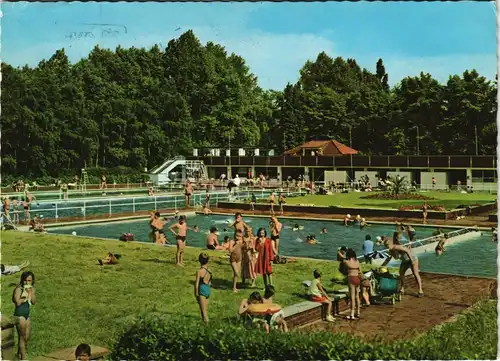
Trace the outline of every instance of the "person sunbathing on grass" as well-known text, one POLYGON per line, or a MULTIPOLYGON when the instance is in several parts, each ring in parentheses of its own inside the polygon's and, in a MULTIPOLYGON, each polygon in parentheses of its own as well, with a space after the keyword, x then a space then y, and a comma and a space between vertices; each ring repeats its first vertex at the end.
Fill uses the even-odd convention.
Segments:
POLYGON ((114 254, 110 252, 109 252, 104 260, 100 259, 98 261, 101 266, 105 264, 108 265, 114 265, 118 264, 118 260, 122 257, 121 256, 120 254, 114 254))
POLYGON ((1 264, 1 275, 11 275, 21 271, 28 266, 29 266, 30 262, 29 261, 25 261, 19 265, 7 265, 1 264))

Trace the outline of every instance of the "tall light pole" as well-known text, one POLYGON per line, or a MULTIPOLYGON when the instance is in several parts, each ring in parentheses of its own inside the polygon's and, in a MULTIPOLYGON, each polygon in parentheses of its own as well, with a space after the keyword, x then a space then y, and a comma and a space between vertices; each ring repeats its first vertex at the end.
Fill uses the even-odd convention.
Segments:
POLYGON ((477 129, 477 125, 474 126, 475 130, 475 152, 477 156, 478 154, 478 140, 477 129))
POLYGON ((417 155, 419 155, 419 143, 420 139, 419 132, 419 127, 417 126, 416 130, 417 128, 417 155))

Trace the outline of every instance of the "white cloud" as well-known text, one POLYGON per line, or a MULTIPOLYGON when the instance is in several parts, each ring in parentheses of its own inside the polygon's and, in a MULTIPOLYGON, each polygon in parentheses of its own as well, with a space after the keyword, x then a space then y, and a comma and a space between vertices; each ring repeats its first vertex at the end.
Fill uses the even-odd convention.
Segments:
POLYGON ((476 69, 479 74, 491 80, 495 79, 497 61, 496 54, 456 54, 443 56, 427 57, 411 57, 391 56, 383 57, 384 62, 390 79, 390 83, 394 84, 400 81, 407 76, 417 76, 422 72, 431 74, 436 79, 442 83, 446 83, 450 75, 462 75, 465 70, 469 70, 476 69))
POLYGON ((262 32, 249 31, 236 34, 225 33, 224 36, 210 28, 195 28, 195 32, 203 42, 212 41, 217 42, 224 46, 229 53, 233 52, 242 56, 246 61, 252 72, 258 76, 260 86, 264 88, 283 89, 288 82, 293 83, 298 80, 300 69, 308 59, 315 59, 320 51, 324 51, 330 54, 334 53, 334 42, 320 35, 310 34, 273 34, 262 32))

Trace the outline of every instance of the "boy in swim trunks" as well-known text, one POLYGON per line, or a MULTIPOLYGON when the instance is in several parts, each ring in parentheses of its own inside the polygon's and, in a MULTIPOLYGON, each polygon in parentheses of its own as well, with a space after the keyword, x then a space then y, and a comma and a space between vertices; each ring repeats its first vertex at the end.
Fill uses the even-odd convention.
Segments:
POLYGON ((208 322, 208 300, 210 296, 211 292, 210 284, 212 277, 212 273, 208 270, 207 266, 209 259, 209 255, 203 252, 199 256, 199 260, 201 268, 197 271, 196 278, 194 287, 195 289, 195 296, 197 299, 199 305, 202 318, 202 320, 206 325, 208 322))
POLYGON ((318 269, 313 272, 314 279, 311 284, 309 291, 312 301, 322 303, 327 305, 327 313, 326 320, 330 322, 334 322, 335 320, 332 315, 332 299, 328 296, 321 283, 321 273, 318 269))
POLYGON ((186 221, 186 216, 183 215, 179 217, 179 222, 175 224, 170 227, 170 231, 175 235, 176 239, 177 246, 176 259, 176 265, 184 267, 183 259, 183 255, 186 244, 186 239, 187 231, 188 227, 186 221), (177 233, 173 230, 177 228, 177 233))
POLYGON ((189 179, 186 181, 185 188, 185 200, 186 208, 190 208, 190 201, 192 193, 193 192, 192 185, 189 179))

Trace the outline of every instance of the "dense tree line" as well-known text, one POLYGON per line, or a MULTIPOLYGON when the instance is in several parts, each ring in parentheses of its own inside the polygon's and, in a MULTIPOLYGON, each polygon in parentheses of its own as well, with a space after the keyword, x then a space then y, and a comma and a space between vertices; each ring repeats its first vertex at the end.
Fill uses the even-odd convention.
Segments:
POLYGON ((360 67, 354 59, 332 58, 321 52, 314 62, 308 61, 300 71, 300 80, 295 84, 288 84, 283 91, 262 90, 243 58, 235 54, 228 54, 222 46, 210 42, 203 46, 193 33, 189 31, 170 42, 164 52, 157 46, 147 49, 117 47, 115 51, 95 47, 87 58, 71 65, 63 48, 34 68, 26 66, 18 69, 2 62, 2 93, 1 140, 2 174, 30 176, 56 175, 66 168, 75 170, 85 167, 115 167, 119 165, 139 169, 156 165, 165 158, 180 154, 188 155, 193 147, 225 147, 230 140, 232 146, 271 148, 281 151, 302 143, 311 136, 330 136, 367 154, 475 154, 475 135, 477 130, 479 154, 494 154, 496 147, 496 82, 491 82, 474 71, 467 71, 461 76, 453 75, 444 86, 427 74, 405 78, 396 86, 390 89, 383 61, 379 60, 374 74, 360 67))

